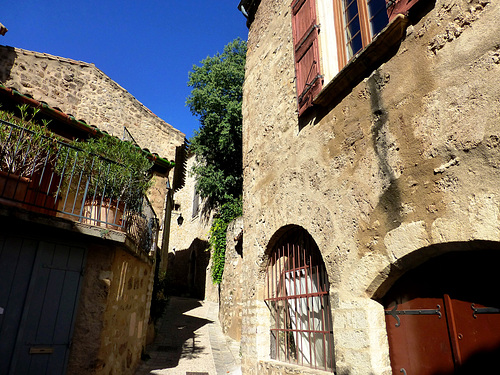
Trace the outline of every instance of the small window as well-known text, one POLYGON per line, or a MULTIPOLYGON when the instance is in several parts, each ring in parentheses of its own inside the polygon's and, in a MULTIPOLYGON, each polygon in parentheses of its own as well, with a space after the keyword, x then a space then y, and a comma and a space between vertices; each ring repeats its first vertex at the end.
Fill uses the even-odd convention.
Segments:
POLYGON ((193 218, 194 218, 198 215, 200 207, 200 196, 195 187, 194 189, 193 198, 192 219, 193 218))
POLYGON ((329 371, 333 371, 334 367, 333 340, 331 312, 329 301, 329 285, 325 268, 320 252, 311 236, 301 229, 297 228, 287 233, 274 248, 270 255, 267 272, 267 291, 265 300, 271 312, 270 345, 272 359, 329 371))
POLYGON ((181 207, 181 205, 177 203, 174 203, 174 206, 173 211, 180 211, 181 207))

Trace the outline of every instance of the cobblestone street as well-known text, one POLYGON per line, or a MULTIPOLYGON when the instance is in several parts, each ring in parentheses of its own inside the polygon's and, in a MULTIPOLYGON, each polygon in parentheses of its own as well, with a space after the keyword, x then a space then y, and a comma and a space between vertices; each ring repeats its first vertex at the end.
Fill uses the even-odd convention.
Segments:
POLYGON ((158 332, 154 343, 147 348, 147 353, 151 358, 142 362, 136 371, 136 375, 162 374, 189 375, 207 375, 241 374, 239 350, 239 343, 224 336, 217 317, 218 307, 216 303, 187 298, 175 297, 170 297, 168 305, 164 314, 158 325, 158 332))

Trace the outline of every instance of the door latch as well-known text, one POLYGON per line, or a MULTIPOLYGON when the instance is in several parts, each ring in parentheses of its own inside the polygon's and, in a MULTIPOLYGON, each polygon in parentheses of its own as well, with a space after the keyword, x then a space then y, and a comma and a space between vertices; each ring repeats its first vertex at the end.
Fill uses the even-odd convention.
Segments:
POLYGON ((54 351, 53 347, 31 347, 29 351, 29 354, 52 354, 54 351))

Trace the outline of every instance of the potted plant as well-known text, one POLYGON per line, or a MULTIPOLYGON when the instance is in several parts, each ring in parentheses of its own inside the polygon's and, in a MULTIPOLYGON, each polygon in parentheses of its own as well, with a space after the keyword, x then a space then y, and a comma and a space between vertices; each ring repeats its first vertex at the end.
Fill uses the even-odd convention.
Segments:
POLYGON ((0 196, 17 201, 27 201, 34 198, 33 204, 37 200, 36 196, 30 197, 27 187, 36 179, 41 177, 39 173, 44 166, 50 166, 55 157, 55 137, 46 127, 48 122, 44 121, 42 126, 33 119, 40 109, 33 109, 32 114, 28 113, 30 107, 25 104, 17 107, 21 116, 16 117, 13 113, 0 110, 0 196))
MULTIPOLYGON (((121 221, 124 211, 131 212, 137 212, 141 210, 142 200, 152 183, 151 178, 151 170, 153 163, 146 158, 141 149, 132 144, 107 135, 85 141, 75 141, 71 143, 71 148, 67 150, 67 155, 61 157, 56 166, 56 172, 61 176, 63 191, 73 193, 73 203, 77 202, 76 206, 83 206, 83 216, 89 218, 87 222, 116 229, 123 229, 124 225, 121 221)), ((67 207, 62 209, 67 212, 67 207)))

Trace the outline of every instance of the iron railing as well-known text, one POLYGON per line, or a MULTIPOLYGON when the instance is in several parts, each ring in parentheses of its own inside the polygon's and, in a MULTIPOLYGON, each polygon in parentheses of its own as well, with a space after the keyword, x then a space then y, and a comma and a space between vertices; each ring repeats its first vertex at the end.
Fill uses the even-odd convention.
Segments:
POLYGON ((154 211, 147 197, 134 191, 134 181, 110 177, 115 176, 129 176, 124 166, 97 155, 89 154, 68 144, 34 131, 0 120, 0 204, 17 207, 107 229, 120 230, 130 235, 143 250, 149 253, 155 250, 158 230, 158 221, 154 211), (120 189, 129 198, 122 198, 124 194, 117 194, 117 184, 120 189))

